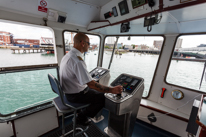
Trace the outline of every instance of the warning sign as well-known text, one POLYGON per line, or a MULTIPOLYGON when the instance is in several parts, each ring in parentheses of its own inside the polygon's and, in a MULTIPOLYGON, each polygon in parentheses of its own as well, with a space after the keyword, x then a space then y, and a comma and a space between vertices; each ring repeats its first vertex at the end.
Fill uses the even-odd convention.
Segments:
POLYGON ((48 8, 47 7, 48 4, 46 0, 38 0, 38 11, 45 12, 47 13, 48 8))

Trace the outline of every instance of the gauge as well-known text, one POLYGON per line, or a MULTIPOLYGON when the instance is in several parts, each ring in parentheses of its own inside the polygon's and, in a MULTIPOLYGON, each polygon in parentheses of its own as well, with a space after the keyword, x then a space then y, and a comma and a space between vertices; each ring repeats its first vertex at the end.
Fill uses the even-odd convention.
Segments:
POLYGON ((173 98, 177 100, 181 100, 184 96, 183 92, 179 90, 173 90, 171 94, 173 98))

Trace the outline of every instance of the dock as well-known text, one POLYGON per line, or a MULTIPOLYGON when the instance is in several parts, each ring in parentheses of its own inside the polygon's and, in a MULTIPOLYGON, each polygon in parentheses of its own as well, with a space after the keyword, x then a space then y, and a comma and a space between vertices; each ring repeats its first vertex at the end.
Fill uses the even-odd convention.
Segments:
POLYGON ((10 49, 14 52, 12 53, 17 53, 14 51, 18 51, 19 54, 21 50, 22 51, 24 52, 22 53, 29 53, 34 52, 32 53, 36 52, 34 53, 40 53, 54 50, 53 47, 42 47, 40 48, 12 48, 10 49))

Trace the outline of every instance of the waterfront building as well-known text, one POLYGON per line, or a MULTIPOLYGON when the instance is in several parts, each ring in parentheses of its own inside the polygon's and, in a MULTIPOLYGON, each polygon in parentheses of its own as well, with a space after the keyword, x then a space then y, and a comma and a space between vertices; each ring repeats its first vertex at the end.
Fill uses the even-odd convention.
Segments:
POLYGON ((30 47, 34 45, 39 45, 40 44, 39 40, 35 39, 14 39, 14 44, 16 45, 17 44, 26 45, 30 45, 30 47))
MULTIPOLYGON (((53 46, 53 38, 45 37, 41 37, 40 40, 40 45, 43 46, 47 45, 48 46, 53 46)), ((73 40, 72 39, 71 44, 73 44, 73 40)))
POLYGON ((115 40, 115 37, 108 37, 107 39, 107 43, 110 44, 114 44, 115 40))
POLYGON ((157 48, 158 50, 162 50, 161 49, 163 42, 162 40, 154 40, 153 44, 154 48, 157 48))
POLYGON ((9 32, 1 31, 0 32, 0 45, 7 45, 12 43, 13 38, 13 34, 9 32))
POLYGON ((129 45, 125 45, 124 48, 125 49, 133 49, 133 46, 129 45))
POLYGON ((114 44, 110 44, 106 43, 105 46, 105 48, 109 48, 109 49, 113 48, 114 44))
POLYGON ((147 50, 149 47, 147 45, 143 44, 140 45, 140 46, 142 50, 147 50))
POLYGON ((117 49, 122 48, 123 44, 122 46, 122 43, 118 43, 117 45, 117 49))
POLYGON ((199 44, 201 45, 197 46, 198 47, 206 47, 206 44, 199 44))
POLYGON ((97 47, 97 44, 91 44, 90 49, 91 50, 97 49, 98 45, 97 47))

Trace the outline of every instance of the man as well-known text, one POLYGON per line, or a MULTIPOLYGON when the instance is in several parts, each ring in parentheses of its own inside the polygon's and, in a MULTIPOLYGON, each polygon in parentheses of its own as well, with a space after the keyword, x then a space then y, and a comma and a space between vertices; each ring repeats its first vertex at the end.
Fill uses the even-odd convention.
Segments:
POLYGON ((78 122, 84 125, 86 125, 91 122, 90 121, 87 117, 94 117, 104 106, 105 100, 104 93, 108 93, 119 94, 122 92, 122 86, 109 87, 105 86, 102 85, 94 81, 87 70, 86 64, 85 63, 82 58, 82 53, 87 52, 90 45, 88 36, 82 33, 77 33, 74 38, 74 48, 62 58, 60 66, 60 83, 65 94, 67 98, 70 102, 81 103, 90 103, 90 106, 88 107, 84 110, 79 113, 78 112, 77 121, 78 122))

